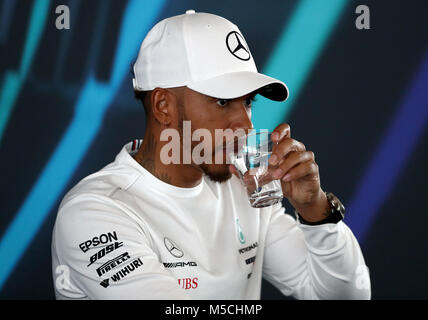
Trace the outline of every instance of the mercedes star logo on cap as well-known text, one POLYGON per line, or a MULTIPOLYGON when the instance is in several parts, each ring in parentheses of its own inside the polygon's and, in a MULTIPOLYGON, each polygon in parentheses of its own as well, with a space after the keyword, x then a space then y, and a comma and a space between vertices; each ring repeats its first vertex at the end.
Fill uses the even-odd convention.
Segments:
POLYGON ((183 257, 184 254, 180 248, 170 239, 166 237, 164 237, 164 243, 166 248, 174 257, 179 258, 183 257))
POLYGON ((233 55, 237 58, 241 60, 246 61, 250 60, 251 57, 249 49, 245 42, 245 41, 242 35, 235 31, 233 31, 228 34, 226 41, 227 47, 232 54, 233 55))

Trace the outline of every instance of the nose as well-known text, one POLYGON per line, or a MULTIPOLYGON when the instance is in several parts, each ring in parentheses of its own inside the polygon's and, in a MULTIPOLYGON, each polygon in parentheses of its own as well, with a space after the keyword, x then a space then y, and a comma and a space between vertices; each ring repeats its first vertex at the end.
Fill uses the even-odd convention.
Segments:
POLYGON ((230 123, 229 127, 234 131, 239 130, 237 129, 245 130, 246 133, 249 130, 253 129, 253 124, 251 120, 251 110, 249 110, 243 105, 242 101, 234 101, 233 104, 234 104, 232 109, 231 107, 231 113, 229 119, 230 119, 230 123))

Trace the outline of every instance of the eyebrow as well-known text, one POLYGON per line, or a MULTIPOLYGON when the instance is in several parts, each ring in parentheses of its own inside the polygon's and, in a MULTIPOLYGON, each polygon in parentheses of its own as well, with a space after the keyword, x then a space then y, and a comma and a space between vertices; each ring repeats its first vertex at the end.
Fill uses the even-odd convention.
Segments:
POLYGON ((241 97, 231 99, 223 98, 219 98, 215 97, 207 96, 210 101, 223 100, 232 101, 230 100, 241 99, 245 99, 249 98, 254 99, 258 92, 253 92, 251 93, 250 93, 241 97))

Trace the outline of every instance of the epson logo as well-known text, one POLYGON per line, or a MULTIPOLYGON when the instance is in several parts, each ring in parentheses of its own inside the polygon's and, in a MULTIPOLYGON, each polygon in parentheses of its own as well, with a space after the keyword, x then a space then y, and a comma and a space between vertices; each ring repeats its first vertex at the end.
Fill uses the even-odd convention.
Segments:
POLYGON ((105 244, 113 241, 113 240, 117 241, 118 239, 117 235, 115 231, 112 232, 114 233, 109 232, 106 234, 102 234, 98 236, 88 240, 80 244, 79 243, 79 248, 84 252, 86 252, 92 247, 98 246, 100 244, 105 244))
POLYGON ((184 267, 188 267, 186 266, 192 267, 196 267, 197 265, 197 263, 195 262, 184 262, 170 263, 166 263, 164 262, 163 264, 165 268, 169 268, 184 267))
POLYGON ((125 252, 117 257, 105 263, 97 269, 96 268, 97 273, 100 277, 104 274, 108 272, 116 267, 120 264, 129 259, 130 259, 128 252, 125 252))

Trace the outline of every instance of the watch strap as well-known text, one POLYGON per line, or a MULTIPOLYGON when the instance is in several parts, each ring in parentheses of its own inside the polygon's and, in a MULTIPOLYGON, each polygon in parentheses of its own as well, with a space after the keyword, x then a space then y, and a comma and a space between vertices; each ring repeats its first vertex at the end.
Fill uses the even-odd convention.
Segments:
POLYGON ((324 214, 328 216, 326 218, 319 221, 313 222, 306 221, 295 209, 295 213, 296 219, 298 219, 299 220, 301 224, 310 225, 312 226, 325 224, 330 223, 332 223, 336 224, 344 218, 345 209, 344 207, 338 199, 332 193, 328 192, 326 192, 327 199, 329 203, 330 209, 329 211, 324 214))

